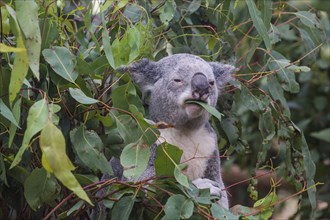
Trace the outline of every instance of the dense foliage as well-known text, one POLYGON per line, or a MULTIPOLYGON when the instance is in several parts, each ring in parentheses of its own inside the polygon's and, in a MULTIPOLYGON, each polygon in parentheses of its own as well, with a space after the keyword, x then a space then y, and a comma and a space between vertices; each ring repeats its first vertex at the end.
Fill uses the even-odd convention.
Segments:
POLYGON ((59 219, 85 218, 98 219, 170 219, 191 218, 195 219, 214 218, 238 219, 240 214, 247 219, 268 219, 273 213, 273 209, 296 195, 300 200, 300 210, 296 213, 305 218, 329 217, 329 173, 330 115, 328 97, 330 87, 329 80, 330 38, 329 5, 328 1, 212 0, 154 1, 138 0, 106 1, 102 3, 87 1, 22 0, 10 1, 1 1, 0 92, 0 219, 47 219, 55 217, 59 219), (144 119, 149 117, 140 98, 140 93, 128 76, 116 73, 116 69, 145 57, 156 60, 168 55, 181 52, 196 54, 207 60, 226 62, 239 67, 234 79, 225 89, 218 106, 223 115, 221 121, 212 117, 212 123, 221 138, 219 145, 223 158, 223 169, 228 170, 236 164, 256 178, 246 179, 248 186, 238 182, 227 188, 244 187, 239 199, 242 205, 232 213, 219 207, 208 190, 197 190, 181 172, 185 165, 179 163, 182 152, 174 146, 165 143, 157 148, 156 175, 154 179, 135 183, 119 181, 115 178, 103 178, 114 174, 107 161, 112 157, 119 157, 124 168, 124 174, 128 177, 139 176, 146 166, 149 156, 149 146, 157 140, 159 133, 156 125, 151 125, 144 119), (272 173, 269 190, 265 193, 258 183, 258 169, 272 173), (285 198, 278 198, 278 189, 283 184, 291 195, 285 198))

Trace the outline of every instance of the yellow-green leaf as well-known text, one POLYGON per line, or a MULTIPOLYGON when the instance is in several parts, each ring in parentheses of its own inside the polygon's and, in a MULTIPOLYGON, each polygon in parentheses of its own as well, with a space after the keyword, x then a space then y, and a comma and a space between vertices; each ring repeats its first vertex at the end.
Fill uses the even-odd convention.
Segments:
POLYGON ((6 5, 6 7, 10 15, 10 25, 15 36, 17 41, 17 48, 23 48, 24 50, 22 52, 18 52, 16 53, 11 75, 9 86, 9 98, 10 104, 11 106, 16 97, 20 90, 26 75, 27 75, 29 65, 29 61, 27 52, 25 49, 24 43, 22 34, 16 19, 16 14, 15 12, 10 6, 6 5))
POLYGON ((46 100, 42 99, 32 105, 29 111, 27 119, 27 126, 24 135, 22 144, 12 163, 10 168, 12 168, 18 164, 21 160, 23 154, 29 145, 31 138, 37 133, 43 129, 47 122, 48 118, 48 109, 46 100))
POLYGON ((24 48, 20 48, 8 46, 2 43, 0 43, 0 52, 4 53, 13 52, 23 52, 27 50, 24 48))
POLYGON ((40 138, 40 145, 42 152, 42 163, 44 167, 48 172, 52 172, 61 182, 65 186, 76 194, 80 198, 93 205, 86 193, 81 186, 77 180, 71 172, 75 168, 68 157, 66 153, 66 148, 65 141, 64 137, 62 133, 53 123, 49 122, 44 128, 41 133, 40 138))
POLYGON ((17 19, 21 29, 24 34, 25 44, 27 51, 29 59, 29 65, 35 77, 39 80, 39 66, 41 47, 41 37, 39 25, 38 14, 38 6, 34 0, 21 0, 15 2, 16 8, 17 19))

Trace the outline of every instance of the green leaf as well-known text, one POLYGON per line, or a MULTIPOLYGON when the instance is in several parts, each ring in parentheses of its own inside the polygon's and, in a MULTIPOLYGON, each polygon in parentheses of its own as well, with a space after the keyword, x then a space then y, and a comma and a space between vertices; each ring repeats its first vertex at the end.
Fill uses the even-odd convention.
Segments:
POLYGON ((256 209, 240 205, 236 205, 231 208, 230 207, 230 211, 236 215, 247 216, 245 220, 260 220, 260 218, 258 217, 252 216, 253 213, 257 213, 260 212, 256 209))
POLYGON ((277 74, 278 79, 283 83, 282 85, 283 89, 292 93, 296 93, 299 92, 299 85, 296 81, 294 71, 290 70, 290 66, 292 65, 289 60, 285 59, 285 57, 279 53, 275 51, 272 51, 271 56, 272 54, 272 57, 269 62, 268 66, 270 70, 276 72, 277 74))
MULTIPOLYGON (((12 112, 15 119, 19 122, 21 113, 21 99, 18 99, 15 103, 13 107, 13 108, 12 112)), ((16 125, 12 124, 11 123, 9 130, 9 134, 8 147, 11 147, 12 144, 18 127, 16 125)))
POLYGON ((42 53, 45 59, 50 65, 52 68, 57 74, 65 79, 70 82, 74 83, 78 76, 78 74, 74 69, 76 65, 76 60, 75 56, 71 54, 71 52, 65 47, 61 47, 57 46, 51 49, 43 49, 42 53))
POLYGON ((313 28, 320 28, 320 23, 315 13, 312 13, 308 11, 299 11, 295 13, 294 13, 300 20, 302 23, 308 27, 313 28))
POLYGON ((156 175, 159 176, 173 176, 174 174, 175 165, 180 163, 180 160, 183 153, 183 151, 179 148, 166 142, 156 147, 156 154, 157 156, 154 163, 155 167, 156 175))
POLYGON ((150 146, 155 143, 158 138, 160 133, 156 128, 154 125, 150 125, 145 119, 143 116, 143 113, 139 111, 139 109, 134 105, 129 105, 129 109, 132 114, 133 114, 138 125, 142 133, 142 140, 147 144, 150 146))
POLYGON ((21 0, 15 2, 16 6, 16 13, 18 22, 23 33, 24 33, 25 43, 29 59, 29 65, 35 77, 39 80, 39 64, 41 48, 41 37, 38 18, 38 6, 35 1, 29 0, 21 0))
POLYGON ((165 3, 162 7, 160 11, 160 19, 163 24, 168 25, 169 22, 173 19, 175 12, 176 8, 176 4, 174 0, 168 0, 170 1, 165 1, 165 3))
POLYGON ((84 201, 81 200, 79 201, 74 205, 67 211, 66 216, 69 216, 76 211, 80 210, 83 205, 84 205, 84 201))
POLYGON ((303 41, 303 47, 305 48, 305 52, 310 54, 306 57, 314 61, 315 59, 316 61, 316 54, 317 50, 311 53, 310 52, 314 50, 316 46, 315 45, 315 44, 311 37, 306 30, 302 29, 303 28, 298 28, 299 33, 303 41))
POLYGON ((105 156, 102 152, 103 148, 103 144, 102 141, 95 131, 88 131, 84 129, 84 125, 82 125, 77 129, 75 129, 70 132, 70 138, 73 145, 74 150, 76 151, 79 158, 86 166, 94 171, 100 170, 102 173, 106 173, 110 175, 114 175, 110 165, 109 166, 108 161, 105 156))
POLYGON ((182 195, 172 195, 167 201, 165 205, 165 210, 164 208, 165 216, 161 219, 163 220, 188 219, 192 216, 194 208, 194 204, 191 199, 189 199, 182 195))
POLYGON ((266 143, 267 143, 272 140, 275 135, 275 126, 274 121, 275 121, 272 116, 272 112, 270 108, 266 108, 266 110, 260 115, 259 124, 259 129, 261 134, 263 138, 263 142, 266 143))
POLYGON ((298 36, 297 38, 295 31, 292 29, 290 29, 291 26, 287 24, 279 26, 278 25, 278 29, 280 33, 282 39, 285 39, 290 41, 297 40, 298 36))
POLYGON ((284 109, 283 110, 284 115, 288 117, 289 119, 291 114, 286 100, 284 96, 284 92, 280 84, 277 79, 274 75, 271 75, 267 77, 267 87, 271 96, 275 101, 279 100, 282 105, 284 109))
POLYGON ((105 54, 108 61, 108 62, 113 69, 117 68, 116 67, 114 59, 112 52, 112 48, 110 43, 110 39, 109 35, 107 31, 105 18, 104 17, 104 13, 101 13, 102 23, 103 27, 102 32, 102 41, 104 49, 105 54))
POLYGON ((256 29, 260 35, 263 39, 267 49, 268 50, 270 51, 272 47, 271 48, 271 44, 269 36, 265 25, 263 21, 260 16, 260 13, 257 8, 253 0, 246 0, 246 4, 247 4, 250 16, 256 29))
POLYGON ((43 129, 40 135, 40 147, 42 151, 42 164, 45 169, 49 172, 55 174, 56 178, 60 180, 62 184, 75 193, 78 197, 93 205, 86 193, 80 185, 77 180, 71 172, 75 168, 68 157, 66 153, 66 146, 64 137, 61 131, 55 125, 49 122, 43 129))
POLYGON ((322 131, 312 132, 310 135, 313 137, 326 142, 330 143, 330 128, 325 128, 327 129, 320 130, 322 131))
POLYGON ((245 152, 245 148, 247 144, 242 141, 240 137, 240 132, 237 126, 236 125, 237 122, 236 122, 234 117, 228 117, 226 118, 225 118, 220 122, 222 130, 223 130, 227 137, 231 146, 233 146, 236 151, 241 153, 245 152))
POLYGON ((202 1, 200 0, 193 0, 189 5, 187 9, 187 11, 191 14, 198 10, 200 8, 201 4, 202 1))
POLYGON ((146 168, 149 160, 150 154, 150 146, 146 144, 141 141, 136 142, 138 143, 132 143, 126 146, 123 150, 120 156, 120 160, 122 167, 123 165, 124 172, 124 176, 130 179, 131 178, 135 179, 139 178, 146 168))
POLYGON ((114 13, 126 6, 128 2, 128 0, 123 0, 119 1, 117 5, 116 5, 114 10, 113 13, 114 13))
POLYGON ((135 198, 132 194, 132 196, 127 196, 123 197, 117 202, 115 204, 111 213, 111 219, 126 220, 128 220, 132 211, 135 202, 135 198))
POLYGON ((168 176, 173 176, 173 173, 177 182, 186 187, 186 188, 190 188, 188 178, 187 176, 183 174, 182 170, 184 170, 187 166, 187 164, 180 164, 180 161, 183 151, 175 146, 165 142, 160 145, 156 147, 157 156, 155 160, 155 167, 156 175, 159 176, 163 175, 168 176))
POLYGON ((273 207, 274 203, 278 201, 278 197, 275 192, 272 192, 265 197, 259 200, 254 203, 253 207, 260 209, 260 213, 258 214, 260 217, 260 219, 268 219, 272 216, 273 212, 273 207))
POLYGON ((11 75, 9 86, 9 100, 11 106, 13 103, 22 86, 24 80, 28 72, 29 64, 29 60, 27 52, 24 45, 23 36, 19 27, 16 17, 16 13, 12 8, 7 5, 6 4, 6 9, 7 9, 10 15, 10 25, 13 32, 16 38, 16 44, 17 48, 21 48, 25 49, 21 52, 16 53, 11 75))
POLYGON ((48 104, 45 99, 41 99, 33 104, 30 109, 28 114, 27 121, 27 126, 24 135, 22 144, 12 163, 10 167, 10 169, 17 165, 21 160, 23 154, 29 145, 31 138, 45 127, 48 120, 48 104))
POLYGON ((126 65, 131 62, 139 56, 140 52, 140 50, 144 49, 139 47, 141 47, 141 35, 143 34, 143 30, 145 29, 141 23, 136 24, 138 25, 128 27, 124 35, 121 39, 117 38, 113 41, 112 46, 112 52, 115 63, 116 68, 117 67, 121 65, 126 65))
POLYGON ((275 44, 281 41, 280 34, 280 33, 277 27, 271 24, 270 27, 269 37, 271 41, 271 44, 275 44))
POLYGON ((49 203, 54 202, 55 199, 58 195, 60 191, 60 187, 55 179, 51 176, 47 177, 47 173, 44 169, 40 168, 35 168, 31 173, 26 179, 24 183, 24 195, 30 207, 35 211, 40 208, 43 204, 44 203, 49 203))
POLYGON ((178 182, 179 183, 183 186, 184 186, 189 189, 190 188, 188 178, 187 176, 183 174, 183 170, 187 168, 187 164, 175 164, 174 175, 175 178, 178 182))
POLYGON ((72 97, 78 102, 82 104, 93 104, 98 102, 99 101, 93 98, 91 98, 87 96, 78 88, 69 88, 69 92, 72 97))
POLYGON ((268 106, 263 101, 259 99, 251 93, 251 92, 246 86, 242 85, 241 90, 240 96, 240 100, 245 107, 254 112, 262 113, 266 108, 268 106))
POLYGON ((221 117, 224 115, 221 113, 215 108, 214 107, 207 104, 203 102, 199 101, 191 100, 189 100, 184 103, 188 104, 192 104, 191 103, 200 105, 201 106, 212 115, 218 119, 220 121, 221 121, 221 117))
POLYGON ((16 126, 16 128, 19 128, 18 122, 17 121, 10 109, 5 105, 1 98, 0 99, 0 114, 10 121, 12 124, 16 126))
POLYGON ((303 156, 303 170, 304 170, 307 181, 307 188, 309 188, 308 193, 308 197, 313 210, 316 208, 316 192, 314 179, 316 170, 316 167, 314 163, 311 155, 305 138, 304 135, 299 129, 293 122, 291 122, 297 134, 294 137, 292 146, 293 145, 297 149, 301 149, 301 152, 303 156))
POLYGON ((218 204, 217 203, 213 203, 211 206, 211 212, 213 217, 220 220, 221 219, 235 220, 239 220, 239 216, 236 216, 230 212, 231 211, 225 209, 218 204))
POLYGON ((257 2, 259 3, 260 1, 261 6, 261 14, 262 20, 265 25, 266 29, 269 29, 272 24, 269 22, 271 22, 272 14, 272 1, 266 0, 262 0, 257 2))
POLYGON ((132 82, 127 82, 129 83, 116 87, 113 91, 111 95, 112 100, 113 104, 114 107, 125 110, 129 110, 129 105, 135 105, 139 110, 141 112, 144 114, 144 108, 142 102, 140 98, 137 94, 135 87, 132 82))
POLYGON ((204 189, 197 189, 199 193, 198 194, 195 198, 198 203, 203 204, 209 205, 213 202, 211 200, 210 189, 206 189, 208 188, 204 189))

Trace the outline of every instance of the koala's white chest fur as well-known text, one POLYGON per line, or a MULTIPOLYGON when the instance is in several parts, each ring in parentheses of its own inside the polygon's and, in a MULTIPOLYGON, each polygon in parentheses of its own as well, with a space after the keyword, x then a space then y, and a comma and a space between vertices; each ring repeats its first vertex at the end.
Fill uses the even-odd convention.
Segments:
POLYGON ((185 163, 189 166, 184 172, 188 177, 189 179, 194 180, 198 178, 202 178, 206 168, 209 159, 213 154, 216 149, 215 140, 212 133, 208 132, 206 128, 202 128, 198 130, 194 131, 190 131, 189 133, 185 133, 181 131, 174 128, 169 128, 160 130, 161 134, 160 141, 163 142, 165 141, 182 149, 183 150, 183 154, 181 159, 181 163, 185 163))

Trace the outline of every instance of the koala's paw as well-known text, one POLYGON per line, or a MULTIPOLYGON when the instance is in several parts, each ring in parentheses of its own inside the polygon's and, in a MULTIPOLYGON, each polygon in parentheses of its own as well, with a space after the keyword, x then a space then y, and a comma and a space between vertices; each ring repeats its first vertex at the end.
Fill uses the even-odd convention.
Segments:
POLYGON ((209 179, 203 178, 199 178, 197 179, 192 181, 192 182, 197 188, 202 189, 210 189, 210 194, 213 196, 217 196, 221 198, 222 195, 220 187, 218 183, 209 179))
POLYGON ((199 178, 197 179, 192 181, 192 182, 197 188, 202 189, 210 189, 210 193, 212 196, 216 196, 220 199, 216 202, 224 208, 227 209, 229 209, 229 205, 226 191, 224 191, 221 189, 221 185, 217 182, 213 181, 209 179, 203 178, 199 178))

